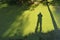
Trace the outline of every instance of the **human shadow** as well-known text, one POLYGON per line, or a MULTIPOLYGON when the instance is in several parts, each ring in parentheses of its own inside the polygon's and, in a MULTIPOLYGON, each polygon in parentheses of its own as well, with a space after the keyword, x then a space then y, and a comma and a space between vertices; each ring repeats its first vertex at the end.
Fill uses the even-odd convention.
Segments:
POLYGON ((31 33, 23 38, 25 39, 23 40, 60 40, 60 29, 56 28, 58 27, 54 19, 54 17, 52 13, 50 13, 52 19, 53 27, 54 25, 54 30, 50 31, 46 33, 41 32, 42 31, 41 27, 42 29, 42 18, 41 14, 42 16, 41 12, 39 15, 38 13, 38 20, 37 25, 35 31, 35 33, 31 33), (36 31, 38 30, 38 26, 40 22, 40 28, 41 26, 40 31, 40 32, 36 31))
POLYGON ((42 14, 40 12, 38 15, 38 19, 36 27, 35 32, 38 32, 38 27, 40 23, 40 33, 42 30, 42 14))
MULTIPOLYGON (((60 29, 57 28, 58 27, 55 21, 54 17, 49 7, 50 16, 51 16, 52 22, 54 27, 54 30, 50 31, 48 33, 37 32, 38 27, 36 28, 36 32, 35 33, 30 33, 30 34, 24 37, 24 40, 60 40, 60 29), (57 30, 56 29, 57 29, 57 30), (36 33, 37 32, 37 33, 36 33)), ((38 23, 38 22, 37 23, 38 23)))
MULTIPOLYGON (((36 31, 38 30, 38 26, 40 22, 41 24, 41 21, 38 21, 37 24, 35 31, 35 33, 31 33, 23 38, 25 39, 23 40, 60 40, 60 29, 57 28, 57 25, 52 14, 50 14, 52 19, 53 27, 54 25, 54 30, 50 31, 46 33, 36 31)), ((42 18, 41 14, 37 14, 41 16, 38 16, 38 19, 41 20, 40 17, 42 18)), ((40 27, 43 27, 41 25, 40 23, 40 27)), ((41 30, 40 29, 40 31, 41 31, 41 30)))

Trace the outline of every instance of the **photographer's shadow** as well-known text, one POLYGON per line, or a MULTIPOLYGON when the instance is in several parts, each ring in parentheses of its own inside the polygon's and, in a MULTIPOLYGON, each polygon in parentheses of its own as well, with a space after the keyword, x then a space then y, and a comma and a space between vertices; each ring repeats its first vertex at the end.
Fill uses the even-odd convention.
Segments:
POLYGON ((40 23, 40 33, 42 30, 42 14, 40 12, 38 15, 38 19, 36 27, 35 32, 38 32, 38 27, 40 23))

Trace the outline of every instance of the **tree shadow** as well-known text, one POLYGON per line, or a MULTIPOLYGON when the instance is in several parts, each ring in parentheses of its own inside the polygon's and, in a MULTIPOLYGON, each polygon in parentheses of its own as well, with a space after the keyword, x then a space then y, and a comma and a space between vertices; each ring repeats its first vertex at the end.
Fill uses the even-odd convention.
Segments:
MULTIPOLYGON (((58 29, 58 27, 54 18, 52 11, 50 10, 50 7, 49 7, 50 3, 53 5, 54 2, 53 1, 57 1, 57 0, 54 0, 50 2, 48 2, 48 0, 41 0, 41 3, 43 3, 43 5, 47 6, 49 12, 52 20, 53 26, 55 30, 58 29), (52 2, 53 2, 53 3, 52 2)), ((58 3, 58 2, 57 2, 58 3)))
MULTIPOLYGON (((0 39, 2 38, 3 39, 2 35, 11 28, 11 26, 15 21, 17 19, 18 16, 20 17, 23 14, 23 12, 29 9, 29 6, 23 5, 24 6, 18 7, 18 6, 8 6, 8 7, 3 7, 3 8, 0 8, 0 39)), ((28 19, 24 19, 23 16, 21 20, 16 22, 19 22, 20 24, 18 25, 19 27, 18 28, 19 28, 23 26, 23 20, 25 20, 27 24, 27 21, 26 20, 28 20, 28 19)), ((12 28, 12 30, 10 32, 11 32, 16 29, 17 30, 15 26, 15 29, 14 28, 12 28)), ((23 30, 23 28, 21 28, 20 30, 23 30)), ((8 34, 7 37, 8 37, 9 34, 11 34, 11 33, 8 34)), ((21 32, 21 35, 22 35, 22 32, 21 32)), ((18 24, 18 23, 17 23, 18 24)), ((12 26, 13 27, 13 26, 12 26)))
MULTIPOLYGON (((6 8, 2 8, 2 9, 0 9, 0 36, 2 36, 2 34, 4 34, 10 28, 10 26, 15 21, 17 16, 21 16, 23 13, 27 9, 27 7, 26 8, 22 6, 22 10, 21 7, 16 7, 16 6, 10 6, 6 8)), ((24 37, 22 39, 19 40, 40 40, 41 39, 41 40, 51 40, 53 38, 52 35, 54 36, 53 34, 54 34, 54 30, 52 32, 49 32, 49 33, 43 33, 41 32, 39 33, 38 31, 37 33, 32 33, 27 36, 24 37), (51 39, 49 39, 50 37, 51 36, 51 39), (52 34, 52 35, 51 35, 52 34), (33 37, 34 37, 34 38, 33 37)), ((55 27, 57 27, 57 26, 55 26, 56 25, 56 23, 52 14, 51 14, 51 17, 52 17, 52 22, 53 22, 54 28, 56 29, 55 27)), ((14 40, 16 38, 16 39, 19 39, 21 36, 17 36, 15 35, 14 37, 11 37, 14 40), (16 37, 17 37, 17 38, 16 37)), ((40 27, 42 27, 42 19, 41 22, 39 21, 37 22, 37 25, 38 25, 38 23, 40 23, 40 27)), ((20 24, 20 27, 23 23, 21 21, 19 21, 21 24, 20 24)), ((36 28, 36 30, 39 28, 36 28)), ((40 29, 42 29, 42 28, 40 28, 40 29)), ((29 8, 29 7, 28 7, 29 8)), ((40 18, 40 17, 39 17, 40 18)), ((40 19, 39 19, 40 20, 40 19)), ((40 30, 41 31, 41 30, 40 30)), ((8 38, 7 38, 8 39, 8 38)), ((9 39, 10 39, 10 38, 9 39)), ((5 40, 5 39, 4 40, 5 40)))
POLYGON ((60 29, 56 30, 53 30, 46 33, 40 32, 35 33, 31 33, 23 38, 23 40, 60 40, 60 29))
POLYGON ((50 14, 52 21, 55 31, 56 29, 57 31, 58 27, 55 20, 53 15, 50 9, 48 4, 47 4, 49 12, 50 12, 50 14))
POLYGON ((55 30, 59 29, 58 28, 58 27, 52 14, 50 14, 51 16, 52 22, 55 30))

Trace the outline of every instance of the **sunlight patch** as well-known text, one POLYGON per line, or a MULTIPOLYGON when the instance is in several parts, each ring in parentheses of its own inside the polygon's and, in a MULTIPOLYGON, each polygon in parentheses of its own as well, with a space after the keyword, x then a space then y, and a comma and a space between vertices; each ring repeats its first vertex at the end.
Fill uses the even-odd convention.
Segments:
MULTIPOLYGON (((42 16, 43 14, 42 21, 42 32, 46 33, 47 32, 54 30, 53 23, 52 25, 52 20, 49 12, 47 6, 44 6, 41 4, 35 8, 33 9, 35 10, 30 10, 30 9, 26 11, 23 12, 23 15, 19 16, 18 15, 16 19, 12 24, 10 29, 9 29, 4 33, 3 37, 7 36, 11 36, 9 37, 14 36, 14 33, 15 35, 18 31, 16 30, 19 30, 21 34, 21 32, 22 30, 22 34, 20 35, 24 35, 23 36, 30 34, 29 33, 35 32, 35 30, 37 23, 38 19, 38 15, 41 11, 42 16)), ((53 9, 52 8, 52 10, 53 10, 53 9)))
POLYGON ((0 4, 0 8, 8 7, 8 4, 0 4))

